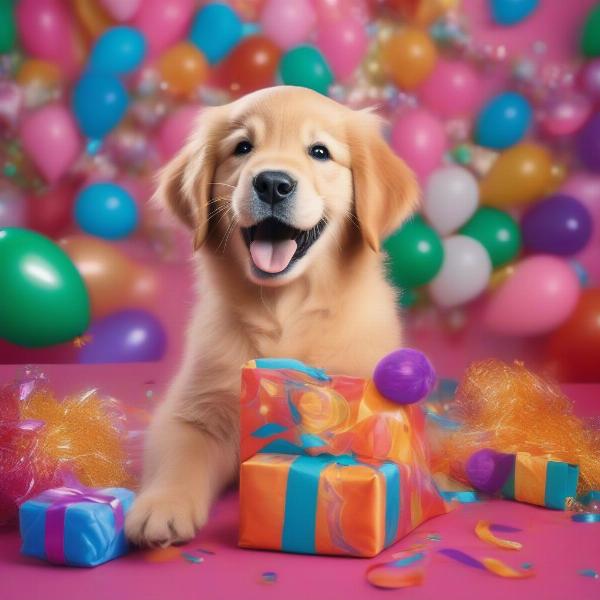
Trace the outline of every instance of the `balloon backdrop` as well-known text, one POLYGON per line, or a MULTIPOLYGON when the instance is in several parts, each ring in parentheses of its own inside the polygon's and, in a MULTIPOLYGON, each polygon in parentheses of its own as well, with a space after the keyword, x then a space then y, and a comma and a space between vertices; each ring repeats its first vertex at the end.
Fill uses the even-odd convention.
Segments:
MULTIPOLYGON (((384 241, 389 275, 410 322, 442 331, 471 327, 506 336, 546 336, 531 343, 564 377, 590 378, 587 363, 572 359, 578 352, 562 353, 554 339, 575 340, 573 315, 593 313, 588 304, 600 282, 600 8, 590 3, 542 3, 537 0, 488 0, 474 17, 468 2, 421 0, 201 0, 0 0, 0 158, 4 180, 0 186, 0 226, 16 232, 32 230, 59 241, 59 247, 34 233, 11 233, 4 247, 17 273, 6 285, 29 298, 26 303, 0 304, 0 330, 6 339, 36 345, 72 339, 86 328, 83 317, 59 312, 60 306, 91 306, 95 332, 81 349, 80 360, 105 360, 110 343, 124 350, 112 358, 157 357, 164 350, 154 314, 160 294, 157 261, 185 261, 192 247, 186 235, 150 208, 154 174, 182 148, 203 108, 222 104, 255 90, 282 83, 309 87, 354 109, 376 110, 389 125, 384 132, 393 151, 414 171, 424 192, 420 212, 384 241), (548 13, 565 15, 565 39, 572 37, 576 20, 578 41, 568 57, 550 38, 536 38, 548 13), (42 327, 26 313, 36 303, 56 312, 52 322, 42 327), (45 267, 37 270, 25 258, 45 254, 45 267), (140 329, 141 346, 127 346, 130 333, 140 329), (17 310, 22 329, 4 322, 17 310), (56 288, 41 285, 54 277, 56 288)), ((600 364, 600 350, 587 340, 590 356, 600 364)))
POLYGON ((68 256, 52 241, 34 232, 19 228, 0 229, 0 272, 3 278, 0 300, 0 337, 12 343, 30 347, 45 346, 66 341, 82 334, 88 325, 90 316, 89 298, 84 282, 68 256))

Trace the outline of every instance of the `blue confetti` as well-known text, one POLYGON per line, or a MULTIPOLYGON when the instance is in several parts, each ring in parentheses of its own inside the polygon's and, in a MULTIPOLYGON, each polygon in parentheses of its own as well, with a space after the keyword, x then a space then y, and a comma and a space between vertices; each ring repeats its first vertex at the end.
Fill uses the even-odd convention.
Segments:
POLYGON ((196 556, 193 555, 187 552, 182 552, 181 554, 184 559, 188 562, 195 564, 199 564, 203 562, 204 562, 204 558, 196 556))
POLYGON ((578 571, 579 575, 592 578, 595 579, 599 579, 600 575, 595 570, 591 569, 582 569, 578 571))

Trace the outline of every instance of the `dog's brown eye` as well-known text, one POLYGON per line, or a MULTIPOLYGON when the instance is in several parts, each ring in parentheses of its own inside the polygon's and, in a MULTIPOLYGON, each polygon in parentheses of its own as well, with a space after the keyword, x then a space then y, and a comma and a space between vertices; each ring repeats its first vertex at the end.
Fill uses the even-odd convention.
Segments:
POLYGON ((236 145, 234 152, 235 155, 241 155, 248 154, 253 148, 252 144, 249 141, 245 140, 240 142, 236 145))
POLYGON ((309 148, 309 152, 310 156, 318 160, 327 160, 331 157, 329 151, 326 146, 317 144, 309 148))

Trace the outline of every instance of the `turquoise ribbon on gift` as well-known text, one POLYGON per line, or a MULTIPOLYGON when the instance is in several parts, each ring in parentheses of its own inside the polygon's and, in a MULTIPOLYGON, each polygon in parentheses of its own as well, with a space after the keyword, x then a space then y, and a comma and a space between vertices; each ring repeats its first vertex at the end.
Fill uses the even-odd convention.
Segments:
MULTIPOLYGON (((323 470, 333 463, 343 466, 354 466, 363 464, 353 456, 347 455, 336 456, 325 454, 317 456, 300 456, 291 464, 287 482, 282 540, 282 551, 310 554, 316 553, 316 545, 315 541, 319 483, 323 470)), ((400 476, 398 464, 387 462, 377 467, 368 465, 383 474, 386 482, 385 530, 385 546, 390 545, 395 540, 398 527, 400 511, 400 476)))

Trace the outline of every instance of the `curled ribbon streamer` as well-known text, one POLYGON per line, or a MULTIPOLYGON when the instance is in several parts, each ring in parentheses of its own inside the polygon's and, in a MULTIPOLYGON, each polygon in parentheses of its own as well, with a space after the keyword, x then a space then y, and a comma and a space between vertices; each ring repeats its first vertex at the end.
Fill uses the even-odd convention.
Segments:
POLYGON ((507 565, 498 559, 490 558, 483 558, 481 561, 487 570, 495 574, 505 578, 521 579, 531 577, 534 575, 534 571, 530 570, 518 571, 507 565))
POLYGON ((423 568, 406 568, 425 559, 425 554, 422 552, 410 553, 405 551, 402 558, 390 562, 382 563, 378 563, 367 568, 366 573, 366 577, 368 582, 375 587, 387 589, 397 589, 419 585, 423 583, 425 574, 423 568))
POLYGON ((118 534, 123 529, 124 523, 124 514, 122 505, 119 499, 113 496, 102 494, 92 490, 64 487, 44 491, 37 499, 42 502, 50 503, 46 516, 45 548, 47 559, 51 562, 64 565, 66 561, 64 550, 64 532, 66 512, 69 505, 81 502, 90 502, 109 505, 113 510, 115 521, 115 529, 118 534))
POLYGON ((579 513, 572 515, 571 519, 576 522, 591 523, 596 523, 600 522, 600 513, 579 513))
POLYGON ((480 520, 475 527, 475 533, 481 540, 504 549, 515 550, 519 550, 522 548, 522 544, 518 542, 504 539, 498 537, 493 534, 490 529, 490 522, 485 520, 480 520))

